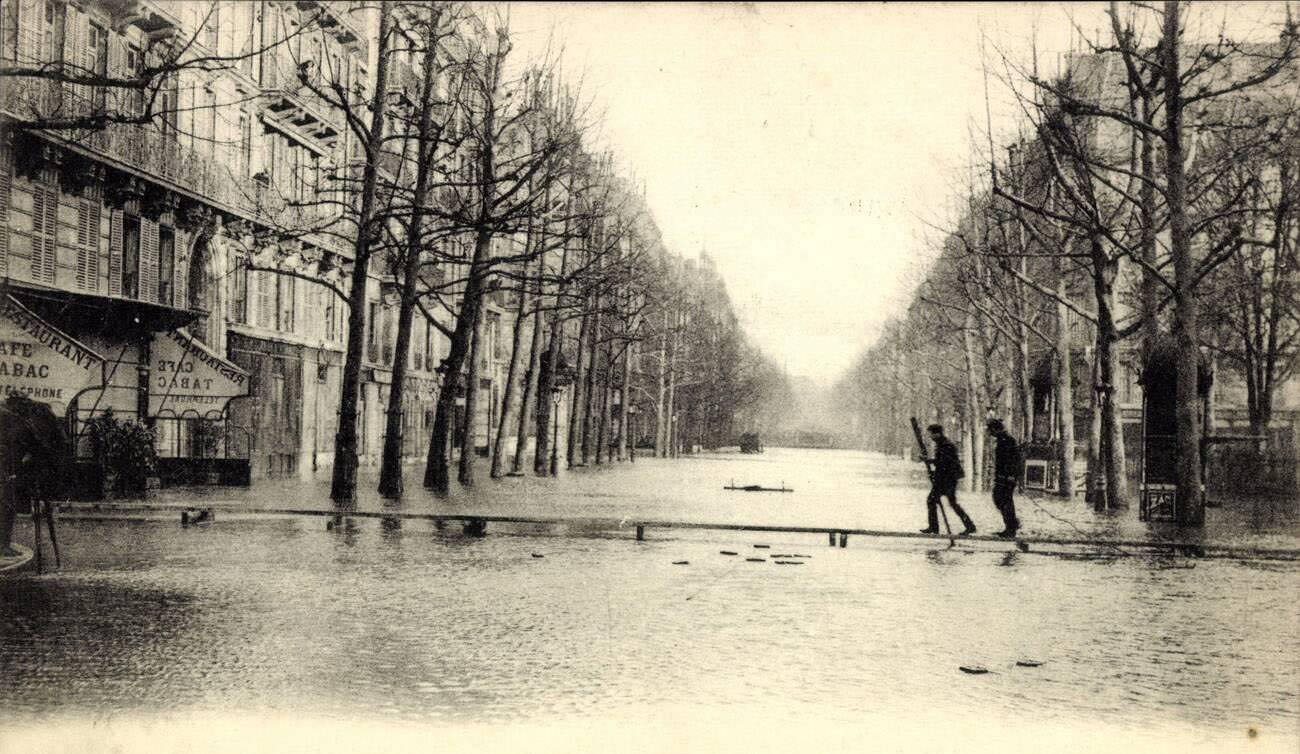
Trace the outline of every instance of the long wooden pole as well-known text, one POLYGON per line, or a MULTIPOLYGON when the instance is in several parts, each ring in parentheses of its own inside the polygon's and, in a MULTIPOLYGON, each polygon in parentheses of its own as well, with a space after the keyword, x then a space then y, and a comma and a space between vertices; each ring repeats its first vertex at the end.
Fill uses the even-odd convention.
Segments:
MULTIPOLYGON (((935 472, 921 431, 919 423, 915 417, 911 417, 911 423, 918 446, 933 488, 935 472)), ((950 547, 955 547, 955 539, 952 533, 942 498, 938 498, 937 502, 950 542, 950 547)))

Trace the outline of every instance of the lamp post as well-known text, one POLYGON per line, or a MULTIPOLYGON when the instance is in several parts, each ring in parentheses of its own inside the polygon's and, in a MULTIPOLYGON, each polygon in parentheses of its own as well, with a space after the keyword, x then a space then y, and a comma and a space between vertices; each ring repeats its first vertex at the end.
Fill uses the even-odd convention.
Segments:
POLYGON ((558 430, 559 420, 558 413, 561 396, 564 390, 572 381, 572 371, 565 362, 561 352, 555 370, 552 385, 552 393, 553 435, 551 445, 550 476, 558 476, 558 430))
POLYGON ((552 410, 553 418, 553 434, 551 446, 550 471, 550 476, 558 476, 558 423, 559 425, 558 413, 561 395, 563 388, 559 386, 552 387, 552 396, 553 406, 552 410))

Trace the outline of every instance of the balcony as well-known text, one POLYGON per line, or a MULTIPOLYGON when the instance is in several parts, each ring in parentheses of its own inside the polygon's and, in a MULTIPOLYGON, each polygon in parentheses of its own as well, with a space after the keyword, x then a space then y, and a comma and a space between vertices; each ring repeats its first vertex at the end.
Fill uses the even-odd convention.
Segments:
POLYGON ((303 85, 299 77, 299 68, 287 55, 270 55, 264 60, 262 88, 266 115, 277 127, 283 125, 287 134, 323 153, 335 145, 343 126, 342 114, 303 85))
POLYGON ((128 25, 137 27, 152 39, 160 38, 174 33, 181 28, 181 20, 171 12, 166 3, 155 0, 101 0, 101 5, 111 14, 116 25, 128 25))
MULTIPOLYGON (((155 127, 130 124, 110 124, 104 129, 87 133, 46 133, 45 137, 70 149, 108 160, 120 169, 202 200, 246 214, 252 210, 251 195, 240 186, 229 166, 182 146, 173 138, 155 127)), ((19 117, 29 118, 34 114, 59 113, 62 106, 64 113, 73 113, 90 104, 69 85, 61 86, 43 80, 6 79, 6 93, 2 106, 19 117)))
POLYGON ((286 126, 282 130, 324 155, 337 144, 342 126, 340 116, 305 90, 273 89, 264 92, 265 116, 275 127, 286 126))
POLYGON ((296 5, 299 10, 315 14, 319 25, 343 45, 355 48, 364 60, 368 54, 368 47, 359 21, 352 12, 352 3, 324 0, 297 0, 296 5))

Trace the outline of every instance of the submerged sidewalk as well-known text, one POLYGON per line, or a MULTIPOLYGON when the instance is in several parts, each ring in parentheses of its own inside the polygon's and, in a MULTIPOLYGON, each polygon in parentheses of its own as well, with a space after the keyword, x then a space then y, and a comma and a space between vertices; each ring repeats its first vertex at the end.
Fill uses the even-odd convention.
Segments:
MULTIPOLYGON (((454 484, 448 496, 437 496, 422 487, 422 467, 408 467, 404 479, 406 492, 400 501, 385 500, 375 492, 376 476, 362 472, 354 511, 373 513, 611 521, 825 528, 913 533, 924 523, 925 479, 914 464, 859 452, 772 450, 761 456, 721 454, 672 459, 640 458, 636 461, 566 470, 558 478, 520 477, 489 479, 485 462, 472 489, 454 484), (722 489, 740 483, 782 484, 795 489, 789 493, 749 492, 722 489)), ((1079 498, 1067 502, 1052 496, 1021 494, 1016 499, 1022 537, 1094 542, 1103 549, 1108 542, 1187 542, 1210 547, 1300 550, 1300 507, 1295 499, 1213 498, 1203 529, 1139 522, 1136 507, 1101 514, 1079 498)), ((338 511, 329 498, 330 476, 327 469, 312 476, 256 480, 249 488, 189 487, 163 489, 148 498, 63 505, 64 515, 99 515, 117 513, 178 516, 185 509, 211 508, 217 516, 271 510, 338 511)), ((960 503, 974 518, 982 535, 1002 529, 988 493, 958 493, 960 503)))

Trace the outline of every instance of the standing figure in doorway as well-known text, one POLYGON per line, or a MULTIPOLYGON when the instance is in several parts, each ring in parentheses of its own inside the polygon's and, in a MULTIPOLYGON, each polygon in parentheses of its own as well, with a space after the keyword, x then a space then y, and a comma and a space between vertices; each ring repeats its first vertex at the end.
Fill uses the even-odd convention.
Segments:
POLYGON ((987 423, 988 432, 995 438, 994 481, 992 496, 995 506, 1001 514, 1004 522, 1004 530, 996 534, 1000 537, 1013 538, 1020 527, 1014 508, 1013 494, 1018 484, 1021 471, 1021 457, 1016 440, 1006 431, 1002 421, 996 418, 990 418, 987 423))
POLYGON ((934 465, 931 490, 927 499, 928 519, 928 527, 920 531, 930 534, 939 534, 938 521, 938 507, 941 503, 941 497, 946 495, 952 508, 964 526, 961 536, 976 533, 975 524, 957 502, 956 493, 957 482, 964 477, 964 472, 960 463, 956 447, 944 434, 943 426, 936 424, 930 424, 927 429, 934 445, 934 465))

